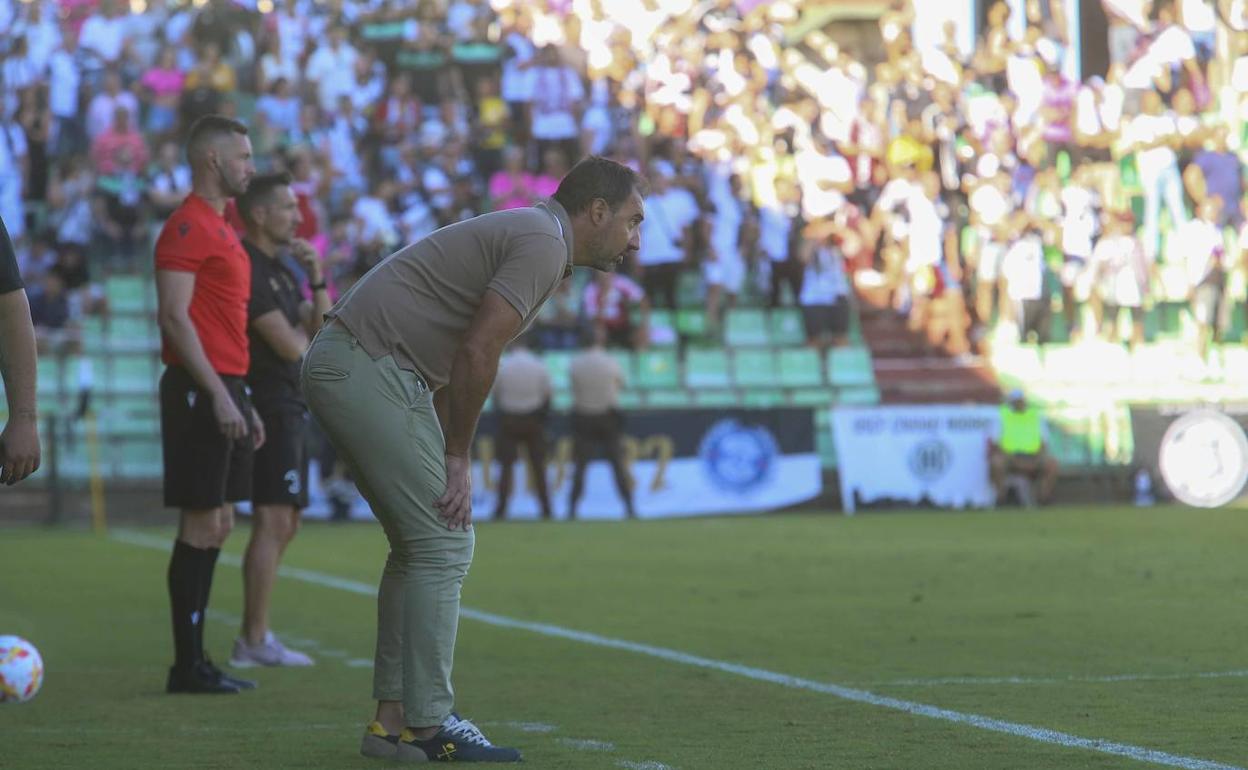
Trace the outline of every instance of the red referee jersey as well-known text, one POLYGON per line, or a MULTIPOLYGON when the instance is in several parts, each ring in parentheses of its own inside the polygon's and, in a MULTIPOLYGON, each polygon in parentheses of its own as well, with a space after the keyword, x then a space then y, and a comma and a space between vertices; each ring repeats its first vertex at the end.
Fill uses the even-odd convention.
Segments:
MULTIPOLYGON (((155 248, 155 269, 189 272, 196 276, 189 314, 209 362, 218 374, 229 376, 246 376, 249 366, 249 351, 247 331, 247 309, 251 288, 250 261, 233 228, 203 199, 192 193, 171 215, 162 229, 155 248)), ((166 365, 182 365, 170 343, 162 337, 162 359, 166 365)))

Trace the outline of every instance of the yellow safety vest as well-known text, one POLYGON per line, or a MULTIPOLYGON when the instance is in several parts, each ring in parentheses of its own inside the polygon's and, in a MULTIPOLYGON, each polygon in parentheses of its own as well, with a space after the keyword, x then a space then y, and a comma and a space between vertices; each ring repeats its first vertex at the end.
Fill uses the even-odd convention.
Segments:
POLYGON ((1039 452, 1043 442, 1041 420, 1041 415, 1035 407, 1028 406, 1021 412, 1016 411, 1008 404, 1003 404, 1000 409, 1001 425, 1001 449, 1008 454, 1035 454, 1039 452))

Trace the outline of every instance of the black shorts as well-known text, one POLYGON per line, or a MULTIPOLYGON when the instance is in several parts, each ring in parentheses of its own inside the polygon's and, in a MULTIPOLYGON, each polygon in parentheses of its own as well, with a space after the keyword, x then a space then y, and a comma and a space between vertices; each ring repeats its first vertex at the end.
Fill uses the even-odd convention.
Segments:
POLYGON ((306 410, 290 403, 277 406, 260 405, 257 409, 265 428, 265 442, 255 454, 253 470, 252 506, 269 505, 284 505, 302 509, 308 506, 308 471, 309 467, 308 438, 309 417, 306 410))
POLYGON ((237 440, 226 439, 217 425, 211 397, 200 389, 187 370, 181 367, 172 366, 167 368, 160 380, 160 404, 165 506, 185 510, 202 510, 216 508, 224 504, 250 499, 252 482, 253 440, 250 428, 251 403, 244 380, 239 377, 222 376, 222 380, 235 403, 247 420, 248 434, 237 440))
POLYGON ((850 324, 849 305, 846 300, 842 299, 833 304, 806 305, 801 307, 804 327, 808 338, 815 339, 828 334, 839 336, 843 336, 848 333, 850 324))

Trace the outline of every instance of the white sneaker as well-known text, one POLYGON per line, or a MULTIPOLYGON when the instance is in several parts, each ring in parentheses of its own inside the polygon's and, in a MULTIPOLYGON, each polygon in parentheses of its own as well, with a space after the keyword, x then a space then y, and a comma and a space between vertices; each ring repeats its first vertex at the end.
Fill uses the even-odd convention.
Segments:
POLYGON ((286 648, 271 631, 266 633, 264 641, 256 645, 250 645, 243 638, 236 639, 230 661, 231 667, 246 668, 262 666, 303 667, 314 665, 314 661, 308 655, 286 648))

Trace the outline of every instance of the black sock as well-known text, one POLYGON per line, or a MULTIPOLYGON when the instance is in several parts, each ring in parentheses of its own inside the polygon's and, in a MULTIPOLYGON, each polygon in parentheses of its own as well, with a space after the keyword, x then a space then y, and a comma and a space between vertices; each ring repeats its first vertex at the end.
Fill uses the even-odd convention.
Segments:
POLYGON ((220 553, 219 547, 209 549, 199 549, 197 564, 198 589, 197 602, 198 616, 200 621, 196 628, 196 635, 198 648, 202 655, 204 648, 204 629, 206 614, 216 562, 220 553))
POLYGON ((175 666, 185 669, 190 667, 202 659, 202 610, 199 603, 200 593, 200 564, 203 551, 178 540, 174 544, 167 574, 167 580, 171 610, 175 652, 175 666))

